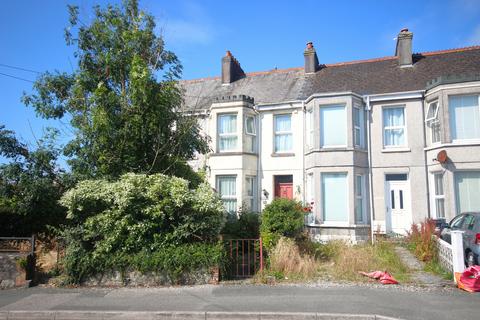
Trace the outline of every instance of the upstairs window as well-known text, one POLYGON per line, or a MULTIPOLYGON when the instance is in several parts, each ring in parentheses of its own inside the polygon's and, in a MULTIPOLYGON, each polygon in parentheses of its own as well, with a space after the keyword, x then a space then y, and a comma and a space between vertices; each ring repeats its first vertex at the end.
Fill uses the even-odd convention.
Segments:
POLYGON ((401 147, 406 145, 405 140, 405 122, 404 107, 385 107, 383 110, 383 118, 384 140, 384 147, 401 147))
POLYGON ((354 134, 354 138, 355 146, 357 147, 364 148, 364 127, 365 129, 364 120, 364 114, 363 110, 358 107, 354 107, 353 110, 353 120, 354 134))
POLYGON ((292 137, 291 114, 283 114, 274 116, 274 133, 275 137, 274 148, 275 153, 280 153, 291 152, 293 144, 292 137))
POLYGON ((218 148, 219 152, 223 152, 235 150, 237 149, 238 138, 237 131, 237 114, 223 114, 218 116, 218 148))
POLYGON ((312 149, 314 146, 314 118, 313 109, 311 109, 306 112, 306 143, 308 148, 312 149))
POLYGON ((451 135, 452 140, 465 140, 480 139, 480 120, 479 99, 479 95, 464 95, 460 96, 449 96, 449 111, 451 135))
POLYGON ((347 143, 346 140, 347 135, 346 132, 346 119, 345 106, 328 106, 320 108, 320 127, 321 143, 321 147, 345 147, 347 143))
POLYGON ((253 116, 246 116, 245 121, 245 143, 246 151, 254 153, 256 150, 256 124, 255 117, 253 116))
POLYGON ((430 130, 430 135, 431 141, 432 143, 436 143, 440 142, 440 122, 438 116, 438 114, 439 106, 437 101, 436 101, 429 104, 425 121, 430 130))

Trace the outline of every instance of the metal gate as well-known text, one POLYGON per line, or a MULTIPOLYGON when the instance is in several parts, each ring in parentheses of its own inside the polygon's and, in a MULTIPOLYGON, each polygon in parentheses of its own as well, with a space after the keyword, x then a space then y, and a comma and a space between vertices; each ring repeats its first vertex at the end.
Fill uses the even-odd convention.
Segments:
POLYGON ((261 239, 231 239, 225 241, 225 246, 229 260, 229 263, 226 267, 226 278, 235 279, 241 279, 254 276, 257 272, 263 270, 263 255, 262 240, 261 239))

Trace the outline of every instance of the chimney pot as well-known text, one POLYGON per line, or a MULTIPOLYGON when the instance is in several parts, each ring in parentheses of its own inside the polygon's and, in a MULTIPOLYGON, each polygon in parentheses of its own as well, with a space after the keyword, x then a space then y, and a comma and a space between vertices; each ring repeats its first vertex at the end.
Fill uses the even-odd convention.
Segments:
POLYGON ((226 52, 226 57, 231 57, 232 55, 230 51, 228 49, 226 52))

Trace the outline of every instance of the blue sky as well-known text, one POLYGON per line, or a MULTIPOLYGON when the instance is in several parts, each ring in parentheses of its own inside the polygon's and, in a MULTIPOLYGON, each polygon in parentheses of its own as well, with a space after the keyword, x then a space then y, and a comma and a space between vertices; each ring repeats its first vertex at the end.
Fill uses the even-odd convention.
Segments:
MULTIPOLYGON (((413 44, 415 53, 461 47, 480 44, 480 0, 382 1, 365 0, 361 1, 282 1, 260 1, 140 0, 141 7, 155 16, 157 20, 158 32, 164 35, 168 49, 177 53, 184 67, 183 79, 188 79, 218 75, 220 71, 220 60, 227 49, 232 51, 246 72, 303 66, 303 50, 307 41, 313 41, 322 64, 394 55, 395 38, 401 28, 408 27, 414 34, 413 44)), ((8 65, 41 72, 49 70, 72 71, 75 67, 75 60, 71 49, 64 44, 63 31, 68 22, 66 4, 78 4, 83 22, 88 21, 92 16, 91 7, 95 4, 104 4, 108 1, 76 0, 17 0, 0 2, 0 73, 31 80, 35 79, 37 73, 9 68, 2 65, 8 65)), ((31 92, 32 83, 16 79, 0 74, 0 123, 15 131, 26 143, 33 144, 42 134, 43 128, 48 125, 58 127, 63 133, 62 141, 69 141, 71 133, 66 122, 48 121, 37 118, 32 110, 23 106, 20 100, 22 92, 31 92)))

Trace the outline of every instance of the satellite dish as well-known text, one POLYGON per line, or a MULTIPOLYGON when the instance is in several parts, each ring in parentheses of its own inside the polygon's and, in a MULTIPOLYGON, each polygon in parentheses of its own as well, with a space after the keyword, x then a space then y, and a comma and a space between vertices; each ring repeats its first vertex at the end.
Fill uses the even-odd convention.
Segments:
POLYGON ((444 150, 442 150, 438 152, 436 159, 438 162, 442 164, 447 162, 448 156, 447 157, 447 152, 444 150))

